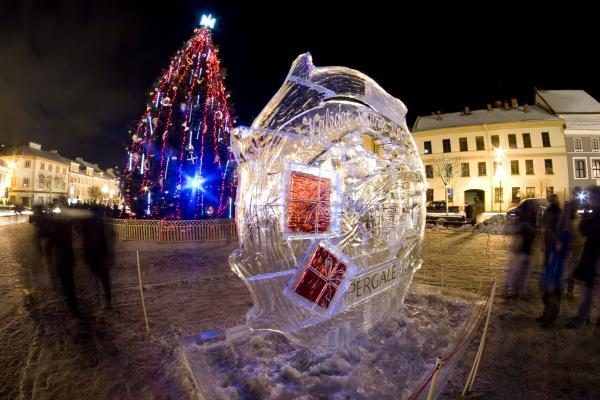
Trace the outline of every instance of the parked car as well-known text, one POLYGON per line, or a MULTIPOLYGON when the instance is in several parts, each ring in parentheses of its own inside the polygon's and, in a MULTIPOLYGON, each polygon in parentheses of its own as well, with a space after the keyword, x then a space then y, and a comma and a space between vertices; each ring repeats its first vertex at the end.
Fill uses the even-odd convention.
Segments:
POLYGON ((548 206, 548 202, 546 198, 526 198, 517 205, 509 209, 506 213, 508 220, 517 220, 521 215, 524 210, 529 207, 532 207, 535 212, 536 221, 536 225, 540 226, 542 214, 548 206))
MULTIPOLYGON (((429 213, 437 213, 441 212, 445 213, 447 211, 446 208, 446 202, 444 201, 433 201, 429 203, 428 203, 426 207, 426 212, 429 213)), ((448 208, 448 212, 452 213, 456 213, 460 211, 458 206, 449 206, 448 208)))

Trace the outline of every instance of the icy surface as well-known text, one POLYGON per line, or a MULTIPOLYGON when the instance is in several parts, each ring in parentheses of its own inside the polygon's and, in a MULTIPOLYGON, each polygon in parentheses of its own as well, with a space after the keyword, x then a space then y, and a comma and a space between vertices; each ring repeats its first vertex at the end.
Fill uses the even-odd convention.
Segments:
POLYGON ((246 283, 255 304, 246 317, 250 328, 279 331, 296 343, 322 349, 341 346, 386 319, 401 306, 415 271, 421 263, 421 245, 424 229, 424 184, 423 166, 405 121, 406 108, 401 102, 388 94, 370 78, 357 71, 341 67, 314 67, 309 53, 296 58, 282 87, 256 119, 251 128, 237 128, 232 135, 232 146, 239 165, 239 180, 236 204, 236 216, 240 247, 230 258, 232 268, 246 283))
POLYGON ((453 348, 462 333, 462 328, 473 309, 473 299, 462 299, 429 291, 424 287, 416 286, 401 310, 366 336, 361 336, 345 350, 326 354, 318 354, 294 345, 279 333, 252 334, 233 342, 207 346, 191 343, 184 347, 184 352, 205 398, 218 399, 294 399, 298 398, 359 399, 403 399, 409 396, 434 366, 435 357, 453 348))

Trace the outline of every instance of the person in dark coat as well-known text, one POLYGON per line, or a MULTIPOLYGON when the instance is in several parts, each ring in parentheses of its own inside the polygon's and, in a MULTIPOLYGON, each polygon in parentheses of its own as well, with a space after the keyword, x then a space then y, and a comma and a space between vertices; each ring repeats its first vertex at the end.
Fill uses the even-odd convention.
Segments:
POLYGON ((104 290, 105 302, 106 308, 111 308, 112 304, 111 281, 110 272, 108 266, 108 261, 109 257, 112 253, 112 243, 106 235, 102 212, 101 208, 96 208, 90 216, 82 221, 82 233, 84 253, 84 260, 89 267, 91 271, 100 281, 104 290))
POLYGON ((63 293, 67 300, 70 311, 75 315, 78 315, 78 305, 74 282, 73 272, 75 259, 74 256, 72 234, 72 219, 67 217, 56 215, 51 218, 52 226, 50 241, 55 268, 60 281, 63 293))
POLYGON ((563 270, 569 247, 569 231, 565 229, 561 231, 553 243, 542 277, 541 285, 543 293, 543 297, 544 309, 541 317, 536 320, 541 323, 542 328, 552 327, 559 314, 562 294, 562 282, 563 270))
POLYGON ((584 291, 582 301, 578 310, 577 316, 572 319, 567 326, 570 328, 579 328, 589 320, 593 298, 593 291, 599 262, 600 250, 600 187, 596 186, 588 188, 590 208, 586 210, 582 218, 579 228, 581 233, 585 240, 580 260, 573 274, 574 279, 581 282, 584 286, 584 291))
POLYGON ((542 220, 544 232, 544 260, 543 265, 544 267, 548 265, 549 258, 551 253, 554 249, 559 231, 559 222, 561 218, 561 209, 559 205, 558 196, 553 194, 548 197, 549 206, 546 209, 543 214, 542 220))

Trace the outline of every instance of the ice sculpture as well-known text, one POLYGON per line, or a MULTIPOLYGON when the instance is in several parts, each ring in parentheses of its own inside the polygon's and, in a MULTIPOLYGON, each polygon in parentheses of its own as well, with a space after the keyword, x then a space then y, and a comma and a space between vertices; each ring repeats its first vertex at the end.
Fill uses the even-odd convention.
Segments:
POLYGON ((232 135, 232 147, 239 165, 236 216, 240 247, 230 255, 230 264, 234 272, 243 279, 250 291, 255 306, 247 314, 248 327, 281 332, 295 343, 315 349, 342 346, 393 314, 402 304, 415 271, 421 265, 421 243, 424 231, 424 168, 405 122, 406 108, 402 102, 386 93, 376 82, 360 72, 344 67, 314 67, 309 53, 296 58, 283 85, 249 128, 236 128, 232 135))

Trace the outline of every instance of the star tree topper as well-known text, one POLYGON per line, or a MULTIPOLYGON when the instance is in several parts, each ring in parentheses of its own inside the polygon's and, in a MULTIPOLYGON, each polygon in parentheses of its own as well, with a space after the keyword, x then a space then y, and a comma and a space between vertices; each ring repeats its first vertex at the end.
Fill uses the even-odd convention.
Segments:
POLYGON ((209 16, 203 15, 202 14, 200 25, 205 28, 210 29, 214 29, 214 24, 215 26, 216 19, 212 17, 212 14, 207 15, 209 16))

